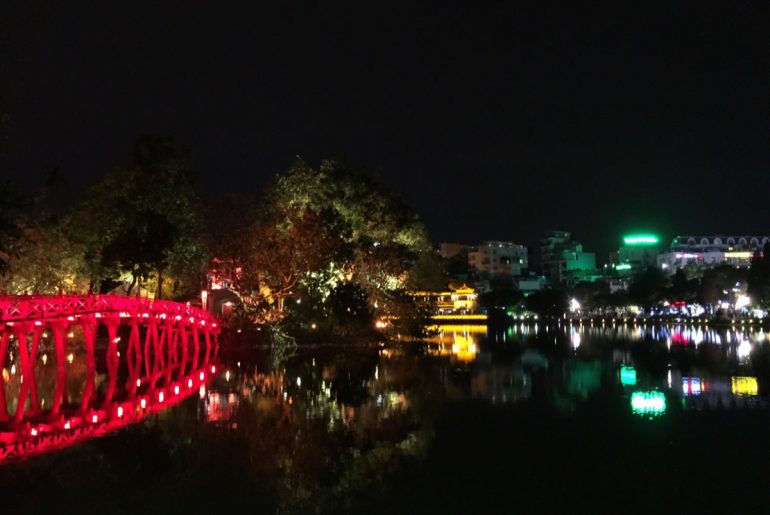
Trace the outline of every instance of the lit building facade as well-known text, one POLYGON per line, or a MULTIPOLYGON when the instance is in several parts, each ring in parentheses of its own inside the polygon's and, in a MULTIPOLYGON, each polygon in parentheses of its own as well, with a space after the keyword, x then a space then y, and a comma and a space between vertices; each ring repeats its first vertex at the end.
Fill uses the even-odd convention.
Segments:
POLYGON ((756 255, 761 256, 764 246, 770 242, 770 236, 749 236, 745 235, 727 236, 722 235, 714 236, 688 236, 676 236, 667 251, 659 254, 657 258, 658 266, 669 273, 675 273, 677 269, 692 265, 700 267, 711 267, 719 265, 728 265, 740 267, 750 266, 752 258, 756 255))
POLYGON ((494 275, 517 276, 521 275, 522 271, 528 269, 528 250, 526 246, 504 241, 487 241, 476 247, 471 248, 468 253, 468 262, 470 267, 479 273, 494 276, 494 275))
POLYGON ((415 300, 423 305, 430 307, 437 314, 466 314, 475 312, 477 307, 477 294, 475 290, 463 284, 462 286, 451 291, 438 292, 424 291, 414 291, 409 293, 415 300))
POLYGON ((640 271, 652 266, 657 266, 657 258, 660 251, 660 240, 658 236, 651 234, 632 234, 623 237, 623 245, 618 249, 616 267, 621 266, 629 270, 636 271, 640 271))
POLYGON ((564 231, 549 231, 541 241, 541 258, 543 275, 554 284, 574 284, 581 281, 591 281, 597 277, 595 253, 584 251, 582 245, 572 239, 571 233, 564 231))

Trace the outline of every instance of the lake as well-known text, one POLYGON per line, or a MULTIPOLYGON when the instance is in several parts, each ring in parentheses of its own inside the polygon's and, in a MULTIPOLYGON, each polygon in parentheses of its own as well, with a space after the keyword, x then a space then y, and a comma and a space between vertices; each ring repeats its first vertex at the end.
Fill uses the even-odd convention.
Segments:
MULTIPOLYGON (((420 341, 368 342, 353 346, 321 345, 268 349, 222 343, 212 379, 175 404, 118 429, 22 460, 0 463, 3 511, 17 513, 71 512, 86 513, 186 513, 243 511, 262 513, 558 513, 671 512, 761 510, 768 463, 770 356, 768 334, 756 329, 617 325, 613 326, 521 325, 496 330, 478 326, 443 326, 435 335, 420 341)), ((56 370, 50 358, 36 365, 41 397, 54 386, 44 367, 56 370)), ((78 374, 73 374, 66 403, 78 404, 78 374)), ((108 384, 99 362, 96 403, 108 384)), ((80 357, 76 352, 69 364, 77 369, 80 357)))

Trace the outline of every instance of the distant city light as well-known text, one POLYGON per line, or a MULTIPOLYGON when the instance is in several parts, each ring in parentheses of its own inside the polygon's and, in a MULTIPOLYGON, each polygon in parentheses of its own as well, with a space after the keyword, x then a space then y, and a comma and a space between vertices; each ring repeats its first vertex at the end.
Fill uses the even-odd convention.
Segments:
POLYGON ((749 251, 728 251, 724 253, 724 257, 729 258, 748 259, 753 257, 753 252, 749 251))
POLYGON ((626 245, 655 245, 659 243, 659 239, 658 236, 651 234, 633 234, 631 235, 624 236, 623 240, 626 245))
POLYGON ((631 404, 632 412, 637 415, 648 416, 652 417, 659 416, 665 413, 667 406, 665 396, 662 392, 653 390, 651 391, 640 391, 634 392, 631 396, 631 404))

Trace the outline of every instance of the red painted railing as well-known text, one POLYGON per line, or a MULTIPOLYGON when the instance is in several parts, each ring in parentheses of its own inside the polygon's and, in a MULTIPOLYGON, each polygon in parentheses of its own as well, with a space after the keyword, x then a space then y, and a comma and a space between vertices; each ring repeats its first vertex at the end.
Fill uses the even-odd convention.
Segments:
POLYGON ((0 296, 0 399, 0 461, 58 448, 84 438, 109 432, 177 402, 202 386, 215 369, 210 363, 218 348, 219 323, 210 313, 185 304, 136 298, 105 295, 61 295, 57 296, 0 296), (72 328, 81 328, 85 348, 86 378, 78 406, 67 405, 64 398, 67 381, 67 354, 72 328), (46 407, 39 396, 35 368, 42 339, 52 335, 57 373, 52 403, 46 407), (15 344, 21 376, 15 409, 12 414, 7 406, 6 389, 9 379, 6 365, 15 344), (96 339, 100 326, 106 327, 107 342, 104 351, 107 373, 106 389, 97 395, 95 382, 96 370, 96 339), (117 385, 121 365, 126 367, 125 384, 117 385))

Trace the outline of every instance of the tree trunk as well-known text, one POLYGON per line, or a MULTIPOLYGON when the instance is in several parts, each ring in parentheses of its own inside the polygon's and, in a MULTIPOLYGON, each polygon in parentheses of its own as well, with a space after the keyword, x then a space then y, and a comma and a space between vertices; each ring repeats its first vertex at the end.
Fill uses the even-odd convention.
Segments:
POLYGON ((126 295, 129 296, 131 295, 131 292, 136 285, 138 277, 137 275, 133 274, 132 275, 132 281, 129 286, 127 292, 126 290, 126 295))
POLYGON ((162 297, 162 289, 163 277, 162 270, 158 268, 157 277, 157 285, 155 298, 157 299, 161 299, 162 297))

